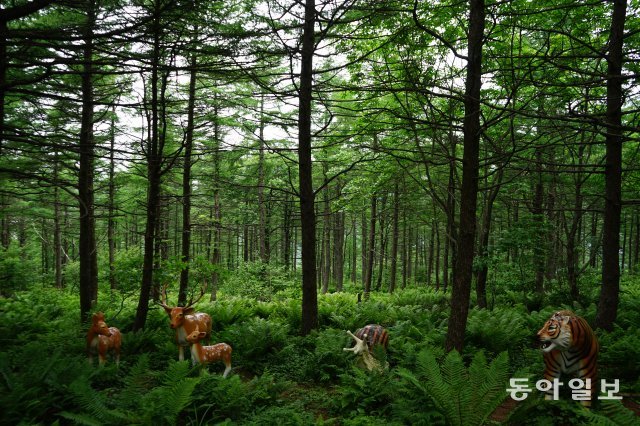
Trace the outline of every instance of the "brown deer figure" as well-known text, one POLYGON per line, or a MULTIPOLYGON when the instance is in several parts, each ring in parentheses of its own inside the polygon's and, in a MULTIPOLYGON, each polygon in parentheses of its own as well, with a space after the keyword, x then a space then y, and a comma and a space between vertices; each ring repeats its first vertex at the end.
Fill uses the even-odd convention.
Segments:
POLYGON ((205 291, 203 286, 200 296, 194 302, 192 297, 184 307, 177 306, 173 307, 166 305, 166 285, 162 292, 162 300, 159 304, 163 307, 170 319, 170 327, 176 331, 175 339, 179 349, 179 360, 184 361, 184 348, 190 345, 186 338, 197 329, 202 330, 207 338, 210 336, 212 327, 212 319, 207 313, 195 312, 193 305, 201 299, 205 291))
POLYGON ((200 341, 205 338, 206 334, 205 332, 200 332, 197 327, 185 338, 191 345, 191 351, 193 363, 203 366, 210 363, 221 361, 225 364, 225 369, 223 375, 225 379, 231 370, 231 361, 232 347, 224 342, 209 346, 203 346, 200 341))
POLYGON ((106 353, 110 350, 114 350, 115 364, 119 365, 121 342, 121 334, 118 328, 114 327, 108 327, 105 321, 103 312, 96 312, 92 317, 92 323, 87 333, 86 340, 89 363, 93 365, 93 354, 97 352, 100 366, 104 365, 106 361, 106 353))

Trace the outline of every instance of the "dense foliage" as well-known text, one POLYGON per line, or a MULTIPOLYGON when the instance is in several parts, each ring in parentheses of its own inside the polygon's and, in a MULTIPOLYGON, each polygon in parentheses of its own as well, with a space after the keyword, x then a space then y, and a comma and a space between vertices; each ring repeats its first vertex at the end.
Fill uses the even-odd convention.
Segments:
MULTIPOLYGON (((165 312, 158 306, 150 312, 148 328, 136 333, 130 331, 135 311, 134 299, 116 291, 103 293, 98 308, 105 312, 108 323, 123 330, 123 355, 118 369, 109 357, 106 367, 89 366, 85 356, 85 329, 77 325, 77 295, 69 291, 45 288, 17 292, 10 298, 0 299, 1 382, 0 405, 1 424, 144 424, 339 424, 343 425, 422 424, 476 425, 484 423, 539 424, 635 424, 634 414, 617 402, 601 401, 590 413, 563 392, 559 402, 542 401, 541 395, 534 391, 527 400, 498 414, 494 408, 510 399, 506 390, 510 376, 539 380, 543 369, 542 356, 531 338, 553 311, 569 307, 590 320, 596 315, 593 294, 588 304, 564 305, 561 294, 550 294, 542 309, 528 310, 526 295, 511 293, 504 282, 498 284, 494 310, 473 309, 470 314, 465 353, 443 353, 448 295, 422 287, 411 287, 392 294, 373 294, 371 300, 358 304, 355 292, 327 294, 319 298, 320 328, 309 336, 299 336, 300 304, 293 276, 266 300, 234 296, 221 287, 217 302, 200 302, 198 309, 213 316, 213 342, 225 341, 234 347, 232 375, 223 380, 221 363, 210 365, 208 374, 201 375, 188 361, 180 362, 165 312), (388 369, 378 374, 357 368, 352 354, 341 350, 353 344, 346 332, 368 323, 382 323, 389 331, 388 369)), ((600 356, 601 378, 619 379, 624 396, 640 393, 640 370, 637 363, 640 283, 636 278, 624 282, 620 315, 613 333, 598 332, 601 348, 600 356)), ((244 274, 245 290, 263 288, 259 278, 244 274)))
POLYGON ((619 379, 629 407, 639 392, 640 258, 640 90, 640 7, 631 1, 519 0, 502 1, 402 0, 68 0, 5 0, 0 7, 0 415, 1 423, 158 424, 473 424, 510 421, 514 424, 633 423, 632 415, 619 403, 601 402, 590 413, 568 400, 542 404, 538 394, 515 407, 506 400, 505 381, 511 377, 539 378, 543 361, 531 338, 553 311, 570 307, 599 329, 602 377, 619 379), (200 297, 197 307, 213 317, 213 340, 233 344, 235 368, 226 381, 216 373, 202 376, 186 362, 179 362, 166 316, 157 304, 166 286, 173 305, 200 297), (124 333, 122 365, 97 369, 86 365, 83 338, 91 312, 99 310, 124 333), (346 333, 370 323, 386 326, 392 338, 382 373, 366 373, 341 349, 351 343, 346 333))

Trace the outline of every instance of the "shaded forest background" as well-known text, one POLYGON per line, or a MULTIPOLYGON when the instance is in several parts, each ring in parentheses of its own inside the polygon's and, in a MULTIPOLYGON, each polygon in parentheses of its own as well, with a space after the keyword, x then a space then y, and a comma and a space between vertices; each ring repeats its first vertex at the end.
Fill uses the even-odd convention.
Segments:
MULTIPOLYGON (((231 422, 301 424, 424 424, 482 423, 502 400, 506 376, 538 378, 542 371, 540 354, 531 348, 530 337, 553 311, 565 306, 588 318, 601 339, 603 377, 622 379, 622 389, 631 402, 638 391, 640 233, 639 105, 638 78, 640 32, 638 4, 622 1, 411 2, 370 0, 283 2, 268 0, 207 1, 155 0, 6 0, 0 8, 0 297, 3 381, 4 421, 48 422, 53 417, 85 424, 166 423, 231 422), (166 285, 171 303, 181 305, 204 289, 208 293, 198 309, 212 314, 216 339, 231 342, 239 366, 227 383, 210 376, 196 378, 186 363, 177 362, 165 315, 154 305, 166 285), (351 370, 341 348, 349 344, 344 329, 354 330, 373 321, 390 329, 391 374, 379 376, 351 370), (92 371, 82 358, 82 334, 90 312, 100 309, 124 332, 123 368, 92 371), (439 388, 429 381, 441 369, 460 380, 495 381, 500 392, 472 405, 473 389, 439 388), (445 402, 459 397, 485 414, 455 413, 445 402), (44 344, 55 348, 51 363, 32 359, 44 344), (485 351, 492 359, 489 376, 473 376, 487 367, 485 351), (22 328, 19 337, 6 324, 22 328)), ((519 425, 540 417, 579 422, 602 415, 632 424, 622 406, 600 404, 593 415, 559 402, 547 414, 536 404, 522 405, 512 421, 519 425)))
POLYGON ((491 303, 495 280, 507 281, 510 289, 530 293, 542 303, 545 289, 564 288, 570 300, 580 300, 584 274, 601 268, 604 297, 598 324, 609 329, 615 316, 620 270, 634 273, 640 254, 640 216, 638 211, 637 70, 638 47, 637 8, 624 2, 486 3, 308 2, 305 7, 268 2, 188 2, 44 1, 10 2, 0 11, 2 27, 0 136, 2 187, 3 294, 39 283, 79 289, 82 320, 96 301, 98 284, 140 294, 134 329, 144 328, 149 298, 157 298, 159 285, 179 281, 179 302, 185 302, 188 289, 206 284, 213 300, 226 277, 254 262, 302 272, 304 333, 316 326, 316 285, 321 293, 344 290, 345 282, 368 293, 422 285, 453 292, 453 310, 462 332, 473 279, 476 303, 482 308, 491 303))

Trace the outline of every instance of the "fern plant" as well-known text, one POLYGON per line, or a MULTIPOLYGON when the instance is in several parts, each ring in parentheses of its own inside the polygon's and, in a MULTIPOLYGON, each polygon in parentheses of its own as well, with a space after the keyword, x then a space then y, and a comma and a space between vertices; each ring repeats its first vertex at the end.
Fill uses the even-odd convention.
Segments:
POLYGON ((460 355, 455 351, 450 352, 440 367, 432 352, 424 349, 418 356, 417 368, 415 373, 403 368, 399 369, 399 375, 409 384, 414 387, 420 392, 430 397, 440 409, 448 424, 464 426, 481 425, 506 396, 505 391, 509 373, 507 353, 502 352, 489 365, 483 352, 477 352, 467 370, 460 355))
POLYGON ((69 387, 73 401, 78 408, 73 410, 60 413, 62 417, 73 421, 78 424, 91 425, 150 424, 157 425, 171 425, 176 424, 179 414, 194 401, 192 393, 199 380, 199 377, 190 377, 193 370, 188 362, 172 362, 159 379, 147 369, 149 364, 148 357, 143 355, 133 367, 127 377, 123 379, 125 385, 123 391, 113 396, 113 389, 98 390, 91 385, 89 377, 85 376, 79 378, 69 387))
POLYGON ((600 402, 600 406, 597 412, 588 411, 587 414, 589 423, 595 425, 612 426, 616 425, 621 426, 630 426, 638 424, 638 419, 634 412, 624 407, 620 401, 616 400, 605 400, 600 402))
POLYGON ((162 385, 155 388, 142 397, 142 424, 161 424, 172 425, 176 424, 178 416, 193 400, 192 393, 199 380, 197 377, 188 377, 191 371, 191 368, 188 362, 174 362, 169 366, 162 379, 162 385))
POLYGON ((73 421, 77 424, 81 424, 90 426, 97 425, 107 425, 128 424, 132 423, 133 413, 119 408, 118 409, 110 407, 108 397, 102 393, 92 388, 87 377, 83 376, 74 382, 69 388, 75 402, 80 408, 82 412, 76 412, 64 411, 60 413, 62 417, 73 421))

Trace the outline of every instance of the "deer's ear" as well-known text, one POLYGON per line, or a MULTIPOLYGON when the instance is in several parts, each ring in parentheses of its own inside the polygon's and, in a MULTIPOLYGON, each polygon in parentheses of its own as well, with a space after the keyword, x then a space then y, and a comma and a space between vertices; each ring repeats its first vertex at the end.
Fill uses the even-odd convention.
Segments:
POLYGON ((171 314, 172 308, 168 306, 162 306, 165 311, 170 318, 171 314))
POLYGON ((201 338, 201 339, 206 337, 206 332, 199 332, 198 337, 201 338))
POLYGON ((196 308, 191 307, 183 309, 183 313, 186 315, 190 315, 194 313, 195 309, 196 308))

